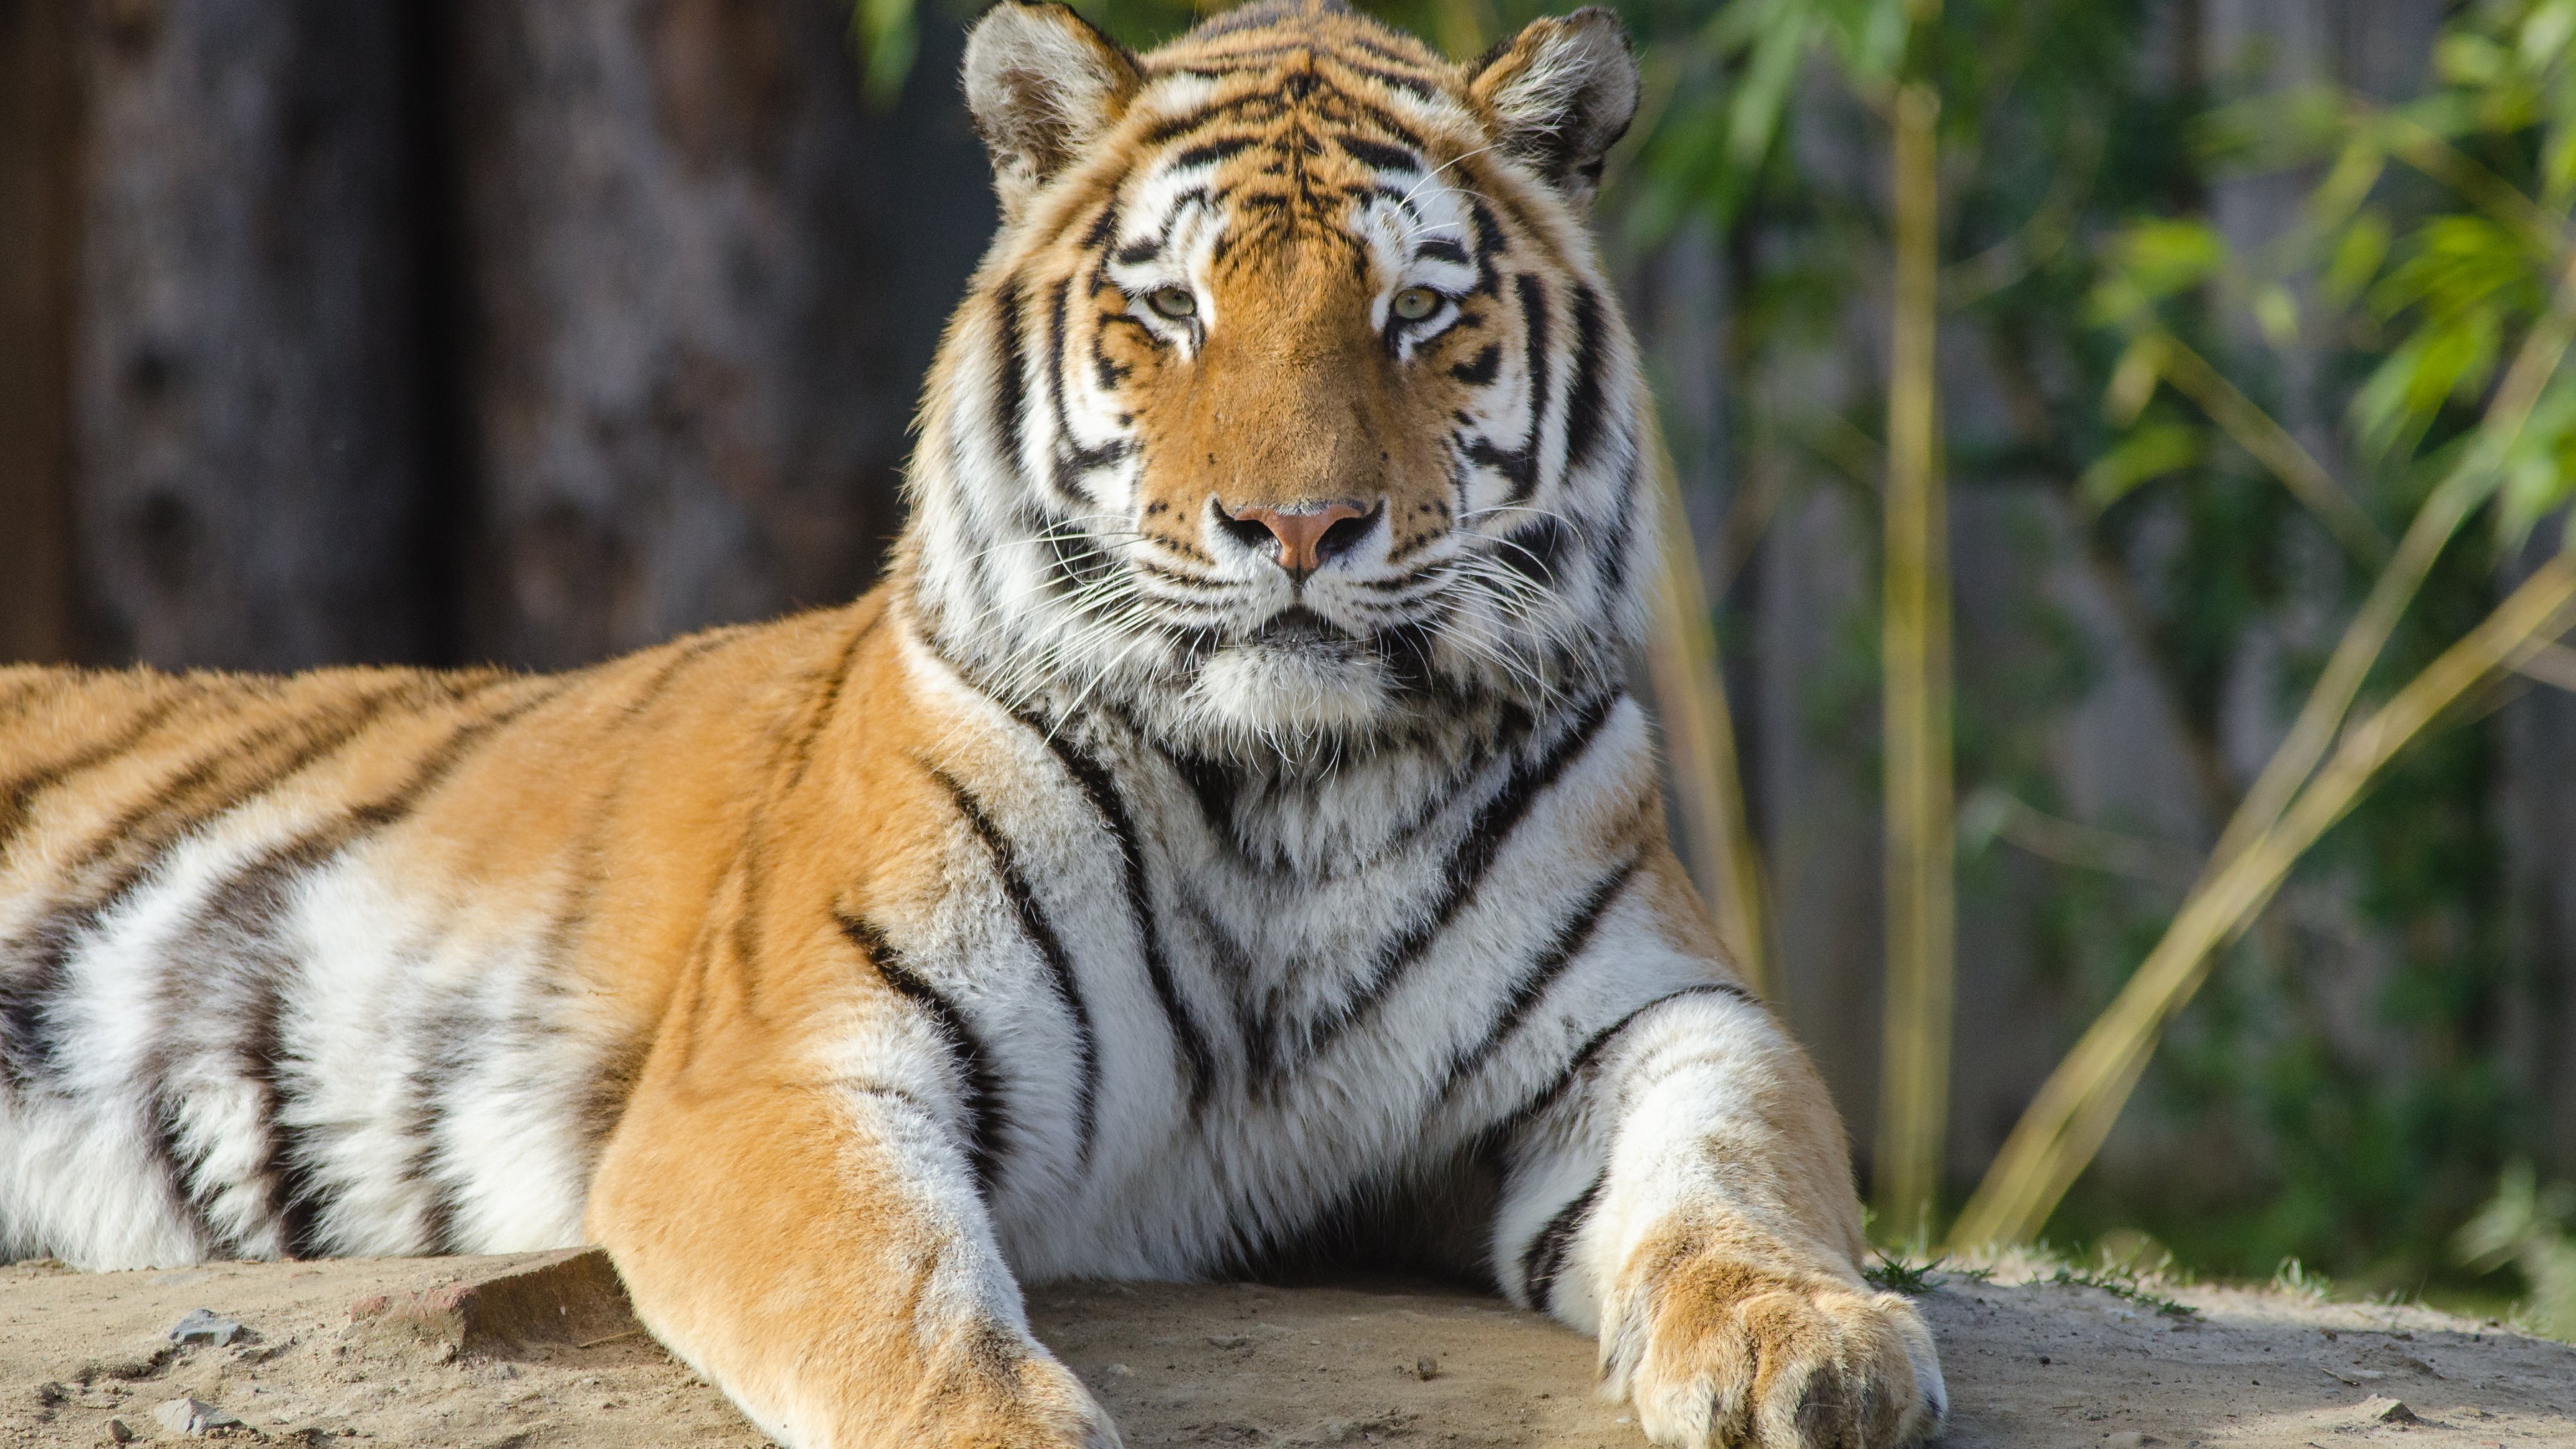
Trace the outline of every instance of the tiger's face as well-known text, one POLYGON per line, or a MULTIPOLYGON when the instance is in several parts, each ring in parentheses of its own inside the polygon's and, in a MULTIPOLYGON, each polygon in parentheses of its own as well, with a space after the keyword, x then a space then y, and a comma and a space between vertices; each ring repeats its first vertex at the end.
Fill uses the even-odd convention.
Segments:
POLYGON ((1638 614, 1644 425, 1634 352, 1584 228, 1591 183, 1634 105, 1635 68, 1615 23, 1599 10, 1536 25, 1479 67, 1460 67, 1328 0, 1290 0, 1236 10, 1141 58, 1120 50, 1060 6, 1005 3, 979 25, 966 60, 969 97, 995 160, 1006 223, 949 335, 926 414, 910 559, 917 603, 943 643, 1016 703, 1052 694, 1118 705, 1183 743, 1226 746, 1348 739, 1423 721, 1475 698, 1538 707, 1614 675, 1638 614))

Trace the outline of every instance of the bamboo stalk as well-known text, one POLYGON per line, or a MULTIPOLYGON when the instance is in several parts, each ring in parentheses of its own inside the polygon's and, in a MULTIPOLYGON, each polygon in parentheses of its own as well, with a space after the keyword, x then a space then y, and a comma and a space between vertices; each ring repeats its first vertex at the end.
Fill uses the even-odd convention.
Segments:
POLYGON ((2572 256, 2556 290, 2551 310, 2526 336, 2464 457, 2427 498, 2337 646, 2289 732, 2239 806, 2212 853, 2208 873, 2222 871, 2249 841, 2272 824, 2326 753, 2361 686, 2415 594, 2448 542, 2498 485, 2504 463, 2547 384, 2576 336, 2576 258, 2572 256))
POLYGON ((1767 938, 1765 894, 1758 845, 1748 827, 1736 742, 1711 615, 1712 607, 1684 511, 1675 470, 1659 436, 1646 440, 1662 516, 1662 566, 1647 661, 1662 720, 1684 834, 1722 938, 1747 985, 1768 1001, 1780 1001, 1767 938))
POLYGON ((2284 428, 2178 337, 2160 329, 2153 334, 2160 371, 2166 380, 2200 406, 2229 436, 2274 474, 2290 493, 2329 526, 2348 550, 2374 567, 2386 563, 2391 547, 2386 537, 2350 493, 2284 428))
POLYGON ((2024 1241, 2035 1236, 2110 1133, 2170 1020, 2206 980, 2215 951, 2252 922, 2305 851, 2354 805, 2384 767, 2475 683, 2530 659, 2576 619, 2576 566, 2564 552, 2539 569, 2477 627, 2418 675, 2382 709, 2345 735, 2335 754, 2275 823, 2259 831, 2229 864, 2197 885, 2153 952, 2043 1086, 1956 1224, 1950 1241, 1961 1246, 2024 1241))
POLYGON ((1945 502, 1938 451, 1936 363, 1938 96, 1926 83, 1901 85, 1893 107, 1895 277, 1890 366, 1883 623, 1887 971, 1876 1177, 1880 1214, 1901 1236, 1926 1237, 1943 1177, 1954 988, 1954 852, 1951 759, 1950 625, 1945 502))

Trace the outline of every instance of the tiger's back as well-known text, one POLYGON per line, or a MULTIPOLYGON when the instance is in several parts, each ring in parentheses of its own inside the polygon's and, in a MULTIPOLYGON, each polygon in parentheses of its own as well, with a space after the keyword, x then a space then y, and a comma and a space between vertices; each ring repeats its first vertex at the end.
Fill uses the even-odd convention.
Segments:
POLYGON ((0 1252, 47 1251, 95 1268, 251 1256, 515 1250, 577 1243, 588 1168, 764 783, 849 628, 848 609, 691 638, 568 676, 345 668, 283 678, 26 668, 0 670, 0 1184, 0 1252))

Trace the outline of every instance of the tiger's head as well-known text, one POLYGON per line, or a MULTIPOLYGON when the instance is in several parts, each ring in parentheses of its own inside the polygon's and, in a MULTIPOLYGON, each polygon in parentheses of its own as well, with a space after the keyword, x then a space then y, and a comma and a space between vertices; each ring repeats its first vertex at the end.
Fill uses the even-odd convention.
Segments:
POLYGON ((994 163, 1003 224, 945 338, 923 413, 903 562, 917 613, 938 645, 1008 703, 1052 713, 1092 702, 1124 709, 1171 744, 1241 753, 1345 745, 1455 716, 1475 702, 1532 710, 1608 687, 1638 629, 1651 497, 1643 483, 1648 424, 1634 348, 1587 231, 1590 194, 1637 101, 1637 69, 1619 24, 1600 8, 1537 22, 1478 62, 1462 66, 1332 0, 1267 0, 1222 14, 1142 56, 1122 49, 1062 5, 1004 0, 974 28, 964 62, 966 97, 994 163))

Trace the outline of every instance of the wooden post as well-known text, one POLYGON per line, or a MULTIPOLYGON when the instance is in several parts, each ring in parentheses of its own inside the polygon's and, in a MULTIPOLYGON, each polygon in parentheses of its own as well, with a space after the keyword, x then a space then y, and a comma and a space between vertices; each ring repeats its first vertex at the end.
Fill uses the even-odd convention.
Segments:
POLYGON ((78 288, 72 330, 78 586, 87 653, 106 660, 264 668, 418 656, 424 632, 409 543, 420 507, 415 223, 408 209, 403 0, 281 6, 272 0, 121 0, 80 7, 76 45, 86 87, 78 288))
POLYGON ((696 627, 847 600, 866 585, 899 518, 895 486, 929 345, 990 229, 986 168, 954 89, 955 25, 925 17, 922 56, 893 115, 869 112, 843 0, 469 0, 457 11, 455 126, 468 268, 464 396, 480 514, 468 557, 464 653, 538 668, 575 665, 696 627))
POLYGON ((68 7, 57 0, 0 0, 0 340, 0 503, 0 662, 64 660, 75 653, 71 580, 69 370, 78 142, 73 30, 68 7))

